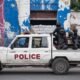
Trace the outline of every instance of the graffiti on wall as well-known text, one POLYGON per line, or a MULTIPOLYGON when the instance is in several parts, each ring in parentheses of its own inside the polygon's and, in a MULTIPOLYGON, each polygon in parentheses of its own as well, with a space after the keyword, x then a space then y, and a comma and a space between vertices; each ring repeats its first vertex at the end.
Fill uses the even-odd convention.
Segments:
POLYGON ((59 5, 58 12, 57 19, 59 23, 60 23, 62 27, 65 27, 63 28, 67 31, 69 31, 70 27, 70 21, 69 23, 70 19, 70 0, 59 0, 59 4, 58 7, 59 5))
POLYGON ((70 27, 70 21, 69 23, 70 19, 70 0, 30 0, 31 10, 51 10, 55 11, 56 9, 57 13, 57 21, 62 25, 60 26, 64 27, 65 31, 69 31, 70 27))
POLYGON ((58 0, 30 0, 31 10, 57 10, 58 8, 58 0))
POLYGON ((72 24, 80 25, 80 12, 71 12, 70 21, 71 25, 72 24))
POLYGON ((31 26, 30 28, 30 0, 16 0, 18 11, 18 15, 19 27, 20 25, 21 32, 25 32, 30 30, 31 26))
POLYGON ((31 29, 30 22, 30 9, 33 10, 51 10, 55 11, 56 9, 57 13, 57 19, 59 23, 60 23, 62 27, 64 27, 66 31, 68 31, 70 26, 69 24, 70 18, 70 0, 0 0, 0 43, 1 47, 4 43, 5 46, 9 46, 8 45, 12 40, 15 36, 19 34, 30 30, 31 29))
POLYGON ((78 30, 78 35, 80 35, 80 12, 73 12, 75 11, 71 12, 70 19, 70 24, 72 25, 76 25, 76 27, 78 30))
POLYGON ((15 36, 26 30, 29 30, 30 28, 30 22, 29 18, 30 14, 30 5, 28 4, 30 4, 29 0, 5 0, 4 3, 4 12, 5 26, 5 39, 4 43, 5 41, 5 46, 7 46, 15 36))

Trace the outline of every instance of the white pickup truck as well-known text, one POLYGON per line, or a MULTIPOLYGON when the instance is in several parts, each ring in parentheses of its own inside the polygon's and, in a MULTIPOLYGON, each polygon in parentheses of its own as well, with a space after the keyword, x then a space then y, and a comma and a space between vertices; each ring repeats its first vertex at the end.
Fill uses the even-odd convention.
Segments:
POLYGON ((68 72, 68 71, 71 67, 72 66, 76 67, 80 62, 80 50, 57 50, 53 44, 53 36, 48 34, 29 34, 25 35, 20 35, 16 36, 9 46, 7 47, 0 47, 0 71, 4 68, 19 67, 25 67, 29 66, 36 67, 48 67, 52 69, 54 73, 58 74, 62 74, 68 72))

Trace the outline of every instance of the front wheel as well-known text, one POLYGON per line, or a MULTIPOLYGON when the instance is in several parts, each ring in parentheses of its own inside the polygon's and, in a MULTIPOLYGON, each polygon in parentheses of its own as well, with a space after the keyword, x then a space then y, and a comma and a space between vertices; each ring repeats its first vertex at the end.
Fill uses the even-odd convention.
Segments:
POLYGON ((64 74, 68 72, 69 68, 69 64, 67 60, 63 58, 58 58, 54 60, 52 64, 52 68, 55 74, 64 74))

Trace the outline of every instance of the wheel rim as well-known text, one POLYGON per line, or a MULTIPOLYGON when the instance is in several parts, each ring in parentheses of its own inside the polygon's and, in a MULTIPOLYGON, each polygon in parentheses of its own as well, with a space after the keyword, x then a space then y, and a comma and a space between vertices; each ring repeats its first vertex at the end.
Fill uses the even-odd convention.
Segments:
POLYGON ((63 65, 63 62, 60 62, 55 65, 56 67, 56 71, 60 73, 62 73, 66 71, 66 64, 64 63, 63 65))

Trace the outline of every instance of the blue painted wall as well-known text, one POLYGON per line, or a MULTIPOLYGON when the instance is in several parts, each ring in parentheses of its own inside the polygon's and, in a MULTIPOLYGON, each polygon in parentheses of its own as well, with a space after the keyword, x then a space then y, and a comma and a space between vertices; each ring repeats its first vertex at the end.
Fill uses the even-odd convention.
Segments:
POLYGON ((20 28, 18 20, 18 12, 17 5, 15 0, 4 0, 4 11, 5 25, 5 36, 4 41, 5 39, 4 43, 5 41, 5 46, 7 46, 16 35, 19 34, 20 30, 20 28))
POLYGON ((70 0, 59 0, 58 5, 58 9, 57 13, 58 11, 57 15, 57 19, 58 23, 60 23, 62 28, 63 26, 66 32, 67 31, 68 32, 70 28, 70 0))
POLYGON ((58 10, 58 0, 30 0, 31 11, 32 10, 58 10))
POLYGON ((55 11, 56 9, 57 13, 57 22, 61 24, 61 27, 64 27, 65 31, 69 31, 70 27, 69 23, 70 24, 69 22, 68 24, 68 22, 70 15, 70 0, 30 0, 30 9, 36 11, 38 10, 39 12, 39 10, 44 11, 46 10, 55 11))
POLYGON ((42 10, 42 11, 45 10, 55 11, 56 10, 57 12, 57 20, 61 25, 61 26, 65 28, 66 31, 69 31, 70 26, 68 25, 69 23, 68 24, 69 20, 70 8, 70 3, 69 5, 70 0, 4 0, 4 19, 5 23, 4 26, 5 30, 4 35, 5 33, 4 41, 4 45, 7 46, 8 46, 8 45, 16 35, 20 34, 20 32, 24 32, 29 30, 31 29, 30 22, 30 10, 35 10, 33 11, 42 10))
POLYGON ((8 45, 12 40, 15 36, 23 32, 30 30, 30 11, 29 7, 30 5, 29 0, 23 0, 23 3, 21 2, 22 0, 16 0, 18 1, 14 0, 4 0, 4 12, 5 26, 4 25, 5 29, 5 30, 4 34, 5 32, 4 40, 4 45, 7 46, 8 46, 8 45), (19 10, 22 8, 18 8, 21 6, 24 10, 25 11, 19 10), (25 3, 28 3, 27 5, 29 6, 27 8, 25 5, 25 3), (26 7, 26 11, 25 9, 26 7))

